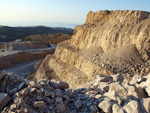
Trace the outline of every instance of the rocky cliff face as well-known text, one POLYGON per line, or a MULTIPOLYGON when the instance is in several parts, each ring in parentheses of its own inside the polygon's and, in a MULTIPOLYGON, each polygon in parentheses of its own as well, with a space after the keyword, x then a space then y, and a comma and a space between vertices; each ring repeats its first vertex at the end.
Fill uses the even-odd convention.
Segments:
MULTIPOLYGON (((89 12, 87 16, 86 22, 82 25, 76 27, 73 35, 71 39, 63 42, 59 43, 56 49, 55 53, 50 59, 47 64, 52 72, 57 75, 58 79, 68 82, 72 88, 77 88, 77 86, 82 85, 89 81, 93 80, 97 74, 111 75, 117 73, 127 73, 131 75, 131 76, 135 74, 139 74, 143 75, 149 72, 150 58, 150 13, 141 11, 131 11, 125 10, 123 11, 109 11, 89 12)), ((33 79, 38 80, 42 78, 47 78, 52 75, 43 73, 43 76, 39 76, 40 70, 42 69, 39 69, 33 79)))

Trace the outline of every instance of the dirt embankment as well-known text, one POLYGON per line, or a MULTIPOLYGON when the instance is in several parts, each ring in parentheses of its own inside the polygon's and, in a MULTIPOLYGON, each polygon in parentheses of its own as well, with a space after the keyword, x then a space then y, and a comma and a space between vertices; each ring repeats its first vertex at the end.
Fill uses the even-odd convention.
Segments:
POLYGON ((49 43, 44 43, 30 42, 11 42, 10 45, 10 50, 20 50, 33 49, 43 48, 47 48, 51 46, 50 45, 49 43))
POLYGON ((45 56, 49 54, 53 54, 55 50, 53 49, 49 50, 40 51, 30 52, 20 52, 13 54, 5 56, 1 56, 0 59, 0 69, 5 69, 13 66, 18 63, 22 62, 31 61, 31 60, 44 58, 45 56))

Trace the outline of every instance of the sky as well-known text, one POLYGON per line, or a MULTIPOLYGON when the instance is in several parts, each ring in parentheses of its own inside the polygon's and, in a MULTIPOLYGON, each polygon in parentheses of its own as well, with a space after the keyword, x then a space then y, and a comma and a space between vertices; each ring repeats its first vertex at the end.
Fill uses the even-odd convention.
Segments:
POLYGON ((82 24, 85 22, 87 13, 90 11, 94 11, 93 12, 101 10, 138 10, 149 11, 150 13, 150 0, 0 0, 0 25, 17 26, 32 26, 41 25, 55 27, 70 27, 74 28, 74 26, 82 24))

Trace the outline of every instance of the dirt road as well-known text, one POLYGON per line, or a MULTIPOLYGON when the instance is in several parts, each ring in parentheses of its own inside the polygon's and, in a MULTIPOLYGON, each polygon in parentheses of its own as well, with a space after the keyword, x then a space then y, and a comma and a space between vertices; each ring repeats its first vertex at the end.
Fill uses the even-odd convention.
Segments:
POLYGON ((13 72, 22 76, 26 78, 28 75, 33 69, 36 64, 37 63, 43 59, 38 59, 31 61, 27 62, 23 62, 18 64, 11 68, 6 69, 6 71, 11 72, 13 72))

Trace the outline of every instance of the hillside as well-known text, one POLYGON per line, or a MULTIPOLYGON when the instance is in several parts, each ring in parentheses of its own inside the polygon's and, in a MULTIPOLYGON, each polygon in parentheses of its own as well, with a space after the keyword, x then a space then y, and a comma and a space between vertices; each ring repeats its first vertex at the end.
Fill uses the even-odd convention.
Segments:
POLYGON ((142 11, 133 11, 126 10, 122 11, 107 11, 89 12, 87 16, 86 22, 82 25, 76 27, 73 35, 71 39, 58 44, 54 55, 49 58, 45 58, 51 60, 44 60, 34 76, 30 77, 33 80, 47 79, 47 78, 51 79, 54 77, 58 79, 69 83, 70 87, 75 89, 84 85, 87 81, 91 81, 95 79, 97 74, 109 75, 118 74, 123 74, 125 77, 130 76, 134 76, 135 74, 142 75, 147 75, 150 71, 150 33, 149 35, 150 29, 150 13, 142 11), (44 67, 49 67, 49 70, 45 69, 44 67), (42 73, 42 76, 39 74, 42 73))
POLYGON ((23 40, 28 41, 35 41, 41 43, 45 43, 56 44, 63 41, 67 40, 71 38, 71 35, 67 34, 58 33, 54 34, 46 34, 32 35, 25 37, 25 39, 23 40))
POLYGON ((28 27, 14 27, 4 26, 0 26, 0 42, 3 42, 12 41, 16 39, 22 39, 26 37, 26 36, 38 34, 46 34, 59 33, 63 33, 72 35, 73 31, 73 29, 67 28, 54 28, 42 26, 28 27))

